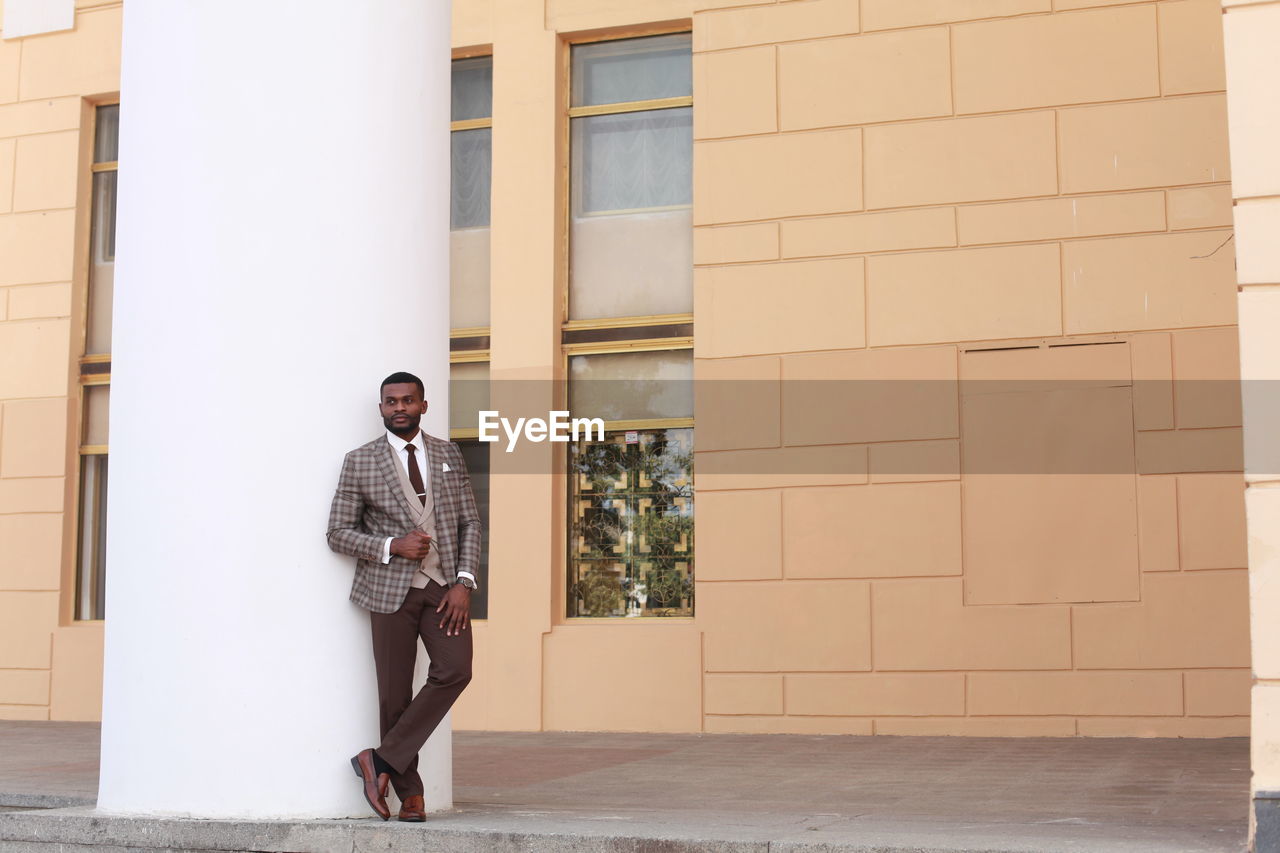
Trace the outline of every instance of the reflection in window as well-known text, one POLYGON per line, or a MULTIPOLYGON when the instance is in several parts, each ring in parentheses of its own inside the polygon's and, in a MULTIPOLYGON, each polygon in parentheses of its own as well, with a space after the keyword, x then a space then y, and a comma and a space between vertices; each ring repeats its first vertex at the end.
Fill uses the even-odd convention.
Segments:
POLYGON ((487 610, 489 583, 489 544, 490 540, 489 523, 490 443, 483 443, 473 439, 459 439, 457 443, 461 451, 468 470, 475 499, 482 526, 481 551, 477 573, 477 590, 472 593, 470 614, 472 619, 487 619, 487 610))
POLYGON ((450 435, 460 448, 470 476, 471 484, 482 526, 481 554, 477 575, 478 589, 471 595, 471 615, 473 619, 487 619, 489 564, 489 518, 490 448, 494 445, 476 440, 478 411, 489 408, 489 366, 486 362, 451 363, 449 393, 450 417, 450 435))
POLYGON ((661 420, 693 417, 693 366, 691 349, 647 352, 610 353, 570 357, 569 376, 573 410, 577 416, 602 418, 607 421, 661 420))
POLYGON ((108 417, 110 393, 109 385, 95 385, 84 388, 80 454, 79 522, 77 548, 76 619, 95 620, 104 618, 106 510, 108 464, 108 417))
POLYGON ((600 417, 620 427, 609 431, 604 442, 582 441, 570 445, 570 505, 568 615, 581 617, 648 616, 691 616, 693 612, 693 505, 692 352, 688 350, 615 353, 575 356, 570 359, 570 406, 575 417, 600 417))
POLYGON ((692 428, 616 431, 609 434, 605 442, 581 442, 571 446, 570 473, 572 481, 570 548, 569 615, 578 617, 693 616, 693 432, 692 428))

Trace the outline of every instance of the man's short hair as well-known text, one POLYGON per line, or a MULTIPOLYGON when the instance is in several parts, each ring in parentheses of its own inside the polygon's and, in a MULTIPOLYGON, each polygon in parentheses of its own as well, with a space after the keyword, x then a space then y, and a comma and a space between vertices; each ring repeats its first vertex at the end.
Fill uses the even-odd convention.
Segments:
POLYGON ((410 383, 416 385, 421 397, 425 398, 425 386, 420 378, 410 373, 402 371, 398 371, 386 377, 382 382, 380 386, 380 397, 382 389, 391 384, 406 384, 410 383))

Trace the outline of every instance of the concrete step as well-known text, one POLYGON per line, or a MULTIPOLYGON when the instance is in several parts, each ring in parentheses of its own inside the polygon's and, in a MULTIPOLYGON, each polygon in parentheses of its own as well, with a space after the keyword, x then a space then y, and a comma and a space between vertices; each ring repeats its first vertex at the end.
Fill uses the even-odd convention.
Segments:
POLYGON ((156 853, 163 850, 196 853, 252 851, 264 853, 533 853, 761 853, 1239 853, 1244 847, 1243 833, 1172 827, 1166 823, 1112 825, 1086 822, 1001 823, 935 819, 888 820, 847 815, 786 816, 736 813, 619 811, 615 812, 534 811, 479 806, 433 815, 422 825, 372 819, 291 821, 229 820, 112 815, 84 807, 0 812, 0 851, 7 853, 156 853))

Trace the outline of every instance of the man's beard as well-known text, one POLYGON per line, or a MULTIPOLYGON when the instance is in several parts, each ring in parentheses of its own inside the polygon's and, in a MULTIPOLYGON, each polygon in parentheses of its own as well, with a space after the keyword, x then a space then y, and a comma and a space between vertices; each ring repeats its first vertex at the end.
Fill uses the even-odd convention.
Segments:
POLYGON ((383 417, 384 427, 389 431, 396 434, 406 433, 405 434, 411 433, 418 429, 420 424, 421 416, 409 415, 403 426, 396 426, 394 423, 394 417, 383 417))

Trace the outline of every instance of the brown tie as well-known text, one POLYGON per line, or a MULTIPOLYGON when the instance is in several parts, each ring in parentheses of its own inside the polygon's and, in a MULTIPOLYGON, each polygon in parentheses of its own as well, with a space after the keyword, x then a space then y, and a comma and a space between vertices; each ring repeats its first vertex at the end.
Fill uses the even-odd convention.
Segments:
POLYGON ((420 470, 416 460, 416 447, 410 443, 406 445, 406 450, 408 454, 408 472, 410 482, 421 502, 425 507, 426 499, 425 488, 420 470))

